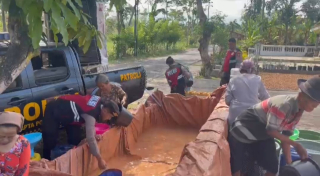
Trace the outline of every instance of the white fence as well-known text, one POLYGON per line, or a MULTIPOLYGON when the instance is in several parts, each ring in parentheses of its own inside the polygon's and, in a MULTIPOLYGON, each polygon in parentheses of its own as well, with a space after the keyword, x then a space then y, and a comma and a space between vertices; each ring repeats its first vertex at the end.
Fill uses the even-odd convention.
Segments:
MULTIPOLYGON (((315 49, 315 46, 295 46, 277 45, 261 45, 258 53, 257 54, 261 56, 286 56, 299 57, 303 57, 307 55, 307 53, 311 54, 314 53, 315 49)), ((249 56, 255 54, 256 50, 255 48, 249 48, 248 53, 249 56)))

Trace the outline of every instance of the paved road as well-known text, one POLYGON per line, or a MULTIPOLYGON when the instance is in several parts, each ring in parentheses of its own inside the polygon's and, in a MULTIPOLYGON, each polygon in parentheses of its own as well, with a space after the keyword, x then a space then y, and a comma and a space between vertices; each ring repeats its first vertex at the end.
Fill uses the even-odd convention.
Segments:
MULTIPOLYGON (((147 59, 124 63, 122 62, 117 64, 113 64, 108 67, 112 70, 115 69, 138 66, 142 65, 146 69, 148 80, 147 78, 148 85, 159 89, 166 93, 169 93, 169 88, 166 81, 164 74, 166 70, 168 67, 165 63, 167 56, 163 57, 160 57, 147 59)), ((201 58, 197 49, 191 49, 183 53, 175 55, 171 55, 176 61, 184 65, 188 66, 200 61, 201 58)))
MULTIPOLYGON (((157 88, 165 93, 169 93, 170 91, 169 87, 166 81, 164 74, 165 70, 168 68, 165 62, 167 55, 166 57, 162 57, 140 60, 132 62, 124 63, 113 64, 109 66, 110 70, 115 69, 143 65, 147 71, 148 81, 148 86, 151 86, 157 88)), ((180 63, 189 67, 193 75, 197 75, 200 70, 201 66, 200 57, 199 52, 195 49, 191 49, 186 52, 172 56, 176 61, 180 63)), ((319 130, 320 132, 320 107, 311 113, 304 113, 303 117, 301 121, 297 127, 301 129, 306 129, 319 130)), ((200 91, 211 92, 215 89, 219 87, 219 79, 214 80, 208 79, 195 79, 193 88, 192 89, 196 91, 200 91)), ((271 96, 287 94, 295 94, 298 92, 288 91, 269 91, 271 96)))

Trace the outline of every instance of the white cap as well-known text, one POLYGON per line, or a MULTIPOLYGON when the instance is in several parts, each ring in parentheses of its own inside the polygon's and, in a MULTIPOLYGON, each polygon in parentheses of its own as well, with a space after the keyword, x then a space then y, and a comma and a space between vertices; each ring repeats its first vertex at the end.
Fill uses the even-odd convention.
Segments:
POLYGON ((232 67, 230 76, 231 78, 241 74, 240 71, 240 69, 238 68, 233 68, 232 67))

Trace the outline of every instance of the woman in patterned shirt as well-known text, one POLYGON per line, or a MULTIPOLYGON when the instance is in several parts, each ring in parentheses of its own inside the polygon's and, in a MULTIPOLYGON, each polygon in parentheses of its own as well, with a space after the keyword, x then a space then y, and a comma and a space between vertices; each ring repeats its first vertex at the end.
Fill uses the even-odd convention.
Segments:
POLYGON ((12 112, 1 112, 0 115, 0 175, 11 176, 29 176, 29 164, 31 156, 31 151, 30 144, 27 139, 22 136, 23 135, 18 135, 18 132, 21 132, 24 121, 24 117, 20 114, 12 112))
POLYGON ((127 105, 127 95, 122 89, 122 88, 109 82, 109 79, 107 75, 103 74, 99 74, 96 78, 96 84, 99 89, 96 94, 96 95, 101 97, 102 99, 102 101, 112 100, 118 104, 122 104, 125 108, 127 105))

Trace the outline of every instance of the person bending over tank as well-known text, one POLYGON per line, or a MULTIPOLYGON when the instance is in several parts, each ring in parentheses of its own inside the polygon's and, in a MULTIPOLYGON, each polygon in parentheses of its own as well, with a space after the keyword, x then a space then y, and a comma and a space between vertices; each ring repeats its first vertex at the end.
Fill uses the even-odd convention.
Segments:
POLYGON ((313 111, 319 104, 320 100, 320 77, 319 75, 306 80, 298 80, 298 84, 301 91, 296 95, 281 95, 272 97, 257 104, 249 108, 239 115, 232 124, 228 141, 230 146, 231 156, 231 167, 233 176, 240 176, 240 171, 244 156, 246 152, 262 167, 267 171, 266 176, 275 176, 278 171, 278 158, 276 155, 275 138, 281 141, 281 145, 287 164, 292 164, 290 146, 294 147, 301 158, 303 160, 307 159, 307 151, 298 143, 289 139, 292 134, 304 111, 309 112, 313 111))
POLYGON ((190 80, 190 76, 191 77, 187 70, 180 64, 174 61, 174 59, 170 56, 166 59, 166 63, 169 67, 165 73, 166 78, 168 83, 171 88, 171 93, 178 93, 182 95, 185 95, 185 88, 187 87, 191 87, 194 81, 190 80), (188 80, 190 81, 185 81, 188 80))
POLYGON ((101 156, 98 148, 96 140, 99 140, 99 136, 96 136, 95 125, 96 122, 100 122, 105 123, 112 118, 118 117, 119 113, 120 105, 112 101, 102 102, 100 97, 93 95, 94 96, 88 95, 84 96, 78 95, 64 95, 48 103, 44 115, 45 113, 42 123, 43 145, 43 158, 50 159, 51 150, 55 148, 57 142, 59 131, 60 125, 65 126, 68 137, 68 143, 75 146, 79 144, 82 140, 81 135, 81 124, 85 124, 86 135, 86 139, 90 149, 90 153, 97 158, 99 167, 101 169, 106 169, 106 164, 104 160, 101 156))

